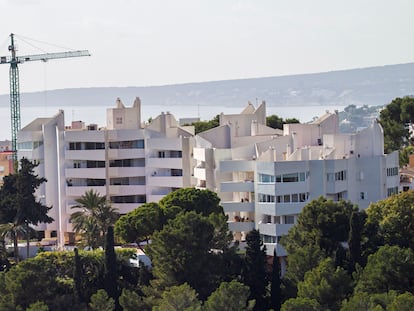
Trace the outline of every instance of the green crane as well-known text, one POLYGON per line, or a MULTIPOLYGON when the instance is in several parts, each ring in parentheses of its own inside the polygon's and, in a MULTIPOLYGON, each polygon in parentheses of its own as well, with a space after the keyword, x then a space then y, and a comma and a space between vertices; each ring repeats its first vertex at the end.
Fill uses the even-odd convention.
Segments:
POLYGON ((51 59, 67 58, 74 57, 90 56, 89 51, 85 50, 51 53, 20 56, 15 55, 17 50, 14 41, 14 34, 10 34, 11 42, 8 48, 12 56, 4 56, 0 57, 0 64, 10 64, 9 76, 10 82, 10 99, 11 121, 12 149, 14 162, 16 163, 17 159, 17 132, 21 129, 20 106, 19 72, 18 65, 28 61, 41 61, 45 62, 51 59))

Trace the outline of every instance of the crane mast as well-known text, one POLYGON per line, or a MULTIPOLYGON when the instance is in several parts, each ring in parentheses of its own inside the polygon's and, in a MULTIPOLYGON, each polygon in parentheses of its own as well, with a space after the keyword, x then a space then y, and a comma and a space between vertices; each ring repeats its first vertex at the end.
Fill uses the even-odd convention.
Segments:
POLYGON ((8 48, 8 49, 12 56, 4 56, 0 57, 0 64, 10 64, 9 76, 10 86, 11 133, 12 139, 12 145, 13 159, 16 164, 17 160, 17 133, 21 128, 20 105, 20 89, 18 64, 20 64, 29 61, 43 61, 45 62, 50 59, 54 59, 75 57, 90 56, 89 51, 85 50, 51 53, 40 54, 21 56, 20 57, 16 55, 16 47, 14 41, 14 34, 10 34, 11 43, 8 48))
POLYGON ((12 56, 11 57, 9 74, 10 88, 10 98, 11 120, 11 127, 12 143, 13 159, 15 163, 17 160, 17 132, 21 129, 20 106, 20 101, 19 78, 18 63, 16 57, 16 51, 14 43, 14 36, 15 35, 11 34, 11 45, 9 46, 9 50, 12 56))

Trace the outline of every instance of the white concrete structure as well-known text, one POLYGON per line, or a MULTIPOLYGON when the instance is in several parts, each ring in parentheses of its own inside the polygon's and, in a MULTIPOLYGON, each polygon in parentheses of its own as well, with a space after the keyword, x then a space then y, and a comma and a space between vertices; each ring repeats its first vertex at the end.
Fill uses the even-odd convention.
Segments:
POLYGON ((26 158, 39 161, 38 174, 49 180, 39 190, 38 196, 43 199, 48 206, 53 206, 50 215, 56 220, 50 224, 42 224, 36 229, 45 231, 46 238, 57 237, 59 246, 72 242, 74 237, 69 219, 75 200, 91 189, 95 189, 99 194, 106 197, 123 215, 146 202, 156 202, 174 189, 193 186, 191 158, 194 131, 192 127, 180 127, 176 119, 170 113, 163 113, 146 125, 141 125, 141 103, 138 97, 132 107, 125 107, 118 98, 116 108, 107 108, 107 126, 100 128, 96 125, 85 126, 82 121, 72 122, 71 127, 65 127, 63 110, 52 118, 38 118, 18 132, 18 158, 26 158))
POLYGON ((229 228, 233 231, 235 239, 243 241, 246 233, 254 228, 259 229, 267 248, 268 254, 272 256, 275 246, 280 257, 287 254, 278 243, 281 236, 285 235, 296 221, 299 213, 308 202, 320 196, 324 196, 335 201, 342 199, 349 200, 363 209, 373 202, 398 192, 399 179, 398 168, 398 153, 384 154, 382 127, 376 122, 368 128, 353 134, 340 134, 338 128, 338 117, 336 113, 327 113, 310 124, 285 124, 283 131, 266 127, 266 107, 264 101, 256 110, 250 103, 240 115, 220 115, 220 126, 197 135, 194 157, 197 162, 194 172, 198 187, 217 191, 222 201, 225 213, 229 216, 229 228))

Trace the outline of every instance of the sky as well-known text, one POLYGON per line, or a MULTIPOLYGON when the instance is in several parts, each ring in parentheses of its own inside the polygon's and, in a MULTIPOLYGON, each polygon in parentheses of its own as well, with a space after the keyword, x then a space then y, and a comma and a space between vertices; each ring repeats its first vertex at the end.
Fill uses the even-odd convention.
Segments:
MULTIPOLYGON (((69 1, 49 0, 0 0, 0 56, 10 55, 7 49, 10 40, 9 33, 14 33, 19 55, 24 55, 86 49, 90 51, 91 57, 25 63, 20 65, 20 92, 44 91, 63 88, 125 86, 146 86, 285 75, 328 71, 414 62, 414 28, 412 24, 414 0, 290 0, 163 0, 73 0, 69 1)), ((0 94, 7 94, 9 90, 8 64, 0 66, 0 94)))

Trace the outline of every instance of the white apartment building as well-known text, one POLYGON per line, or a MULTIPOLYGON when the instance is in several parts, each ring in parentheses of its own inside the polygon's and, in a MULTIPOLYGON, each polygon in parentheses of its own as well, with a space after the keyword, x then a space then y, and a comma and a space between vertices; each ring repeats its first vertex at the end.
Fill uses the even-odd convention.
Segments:
POLYGON ((65 127, 64 114, 63 110, 49 118, 38 118, 23 128, 18 134, 18 159, 25 157, 39 162, 38 174, 49 180, 38 190, 38 196, 47 206, 53 206, 50 215, 55 221, 50 224, 41 224, 37 229, 45 232, 45 238, 57 238, 59 247, 74 242, 74 236, 69 219, 70 215, 74 210, 70 208, 76 204, 75 200, 91 189, 96 190, 100 195, 105 196, 123 215, 147 202, 158 202, 163 196, 176 189, 193 185, 191 154, 194 141, 194 128, 179 126, 178 121, 169 113, 162 113, 148 124, 141 123, 141 103, 138 97, 131 107, 125 107, 119 98, 116 102, 116 107, 107 109, 107 127, 99 127, 93 124, 86 126, 82 121, 72 122, 71 126, 65 127))
POLYGON ((383 132, 381 126, 375 122, 370 127, 353 134, 339 134, 338 113, 328 113, 309 124, 287 124, 282 131, 266 127, 266 106, 264 102, 257 109, 250 103, 239 115, 220 115, 220 126, 197 135, 194 150, 196 165, 194 172, 197 187, 213 190, 219 194, 224 211, 229 217, 229 227, 236 240, 243 241, 246 233, 254 228, 259 229, 270 256, 276 246, 278 256, 285 256, 286 252, 278 243, 281 236, 285 235, 297 220, 298 215, 307 203, 321 195, 336 201, 341 199, 350 200, 364 210, 369 204, 398 192, 399 181, 398 166, 398 153, 384 154, 383 132))

